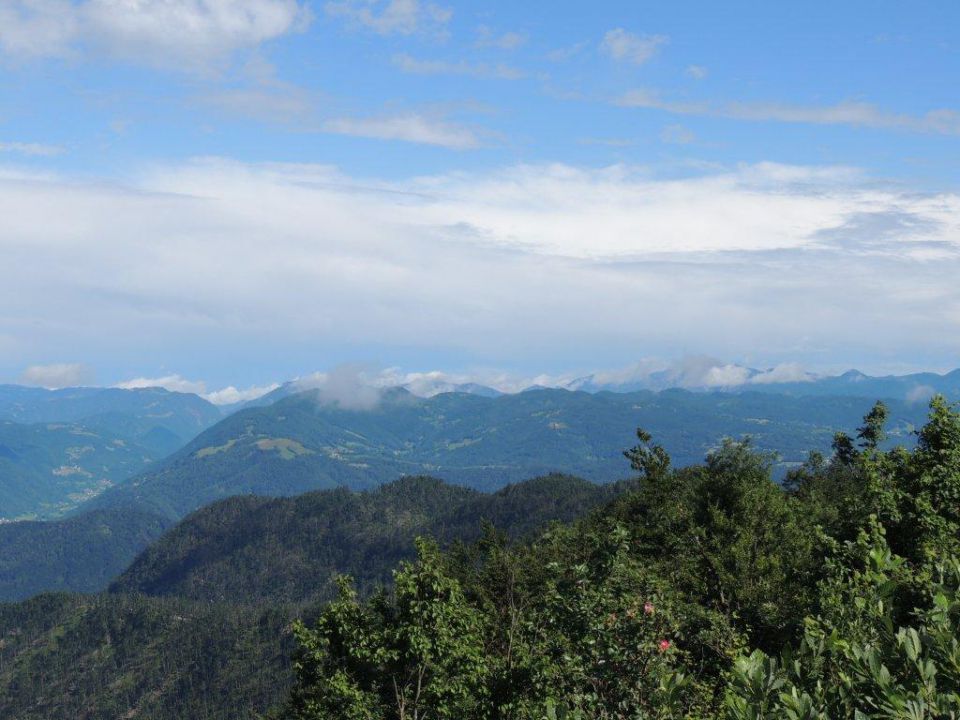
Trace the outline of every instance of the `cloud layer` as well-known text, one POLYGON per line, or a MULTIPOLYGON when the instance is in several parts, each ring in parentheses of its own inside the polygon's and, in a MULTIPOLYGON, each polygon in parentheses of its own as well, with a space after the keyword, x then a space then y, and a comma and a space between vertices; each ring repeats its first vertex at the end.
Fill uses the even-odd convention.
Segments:
POLYGON ((395 140, 435 146, 458 150, 465 150, 480 147, 481 140, 475 131, 467 127, 441 119, 428 117, 415 113, 408 114, 366 118, 339 118, 323 121, 322 130, 329 133, 385 140, 395 140))
POLYGON ((254 47, 303 27, 310 21, 309 10, 296 0, 8 0, 0 5, 0 51, 15 60, 49 57, 68 57, 90 52, 134 62, 193 71, 221 63, 237 50, 254 47))
POLYGON ((661 35, 639 35, 631 33, 620 27, 607 32, 601 42, 600 48, 603 53, 614 60, 625 62, 635 65, 643 64, 653 57, 659 48, 668 42, 668 37, 661 35))
POLYGON ((442 33, 453 14, 451 9, 433 3, 416 0, 337 0, 324 4, 325 12, 332 17, 345 19, 349 23, 381 35, 409 35, 417 33, 442 33))
POLYGON ((262 386, 253 386, 243 389, 230 386, 214 391, 208 391, 206 382, 187 379, 178 374, 172 374, 164 376, 151 378, 141 377, 118 383, 113 387, 124 389, 137 389, 157 387, 173 392, 196 394, 216 405, 229 405, 256 399, 276 389, 280 385, 274 384, 262 386))
POLYGON ((35 143, 13 142, 4 142, 0 141, 0 153, 13 153, 26 156, 41 157, 52 157, 62 154, 65 150, 61 147, 47 144, 35 143))
POLYGON ((21 373, 19 380, 22 384, 37 386, 49 389, 58 389, 66 387, 74 387, 93 384, 94 374, 92 369, 82 364, 62 363, 42 365, 32 365, 28 367, 21 373))
MULTIPOLYGON (((170 364, 191 356, 272 358, 294 347, 317 367, 329 348, 353 348, 391 364, 395 348, 426 358, 439 351, 493 367, 525 365, 592 368, 617 365, 631 358, 704 351, 763 367, 796 360, 814 367, 838 362, 938 364, 960 352, 960 196, 889 188, 848 168, 751 165, 683 177, 661 178, 645 169, 619 166, 591 170, 567 165, 513 166, 481 173, 453 173, 391 182, 345 176, 334 168, 310 165, 247 165, 219 158, 153 168, 125 187, 30 176, 0 168, 0 267, 17 268, 0 287, 0 337, 5 338, 6 375, 80 347, 89 365, 107 357, 127 367, 143 367, 144 357, 170 364)), ((218 383, 235 381, 226 367, 218 383)))
POLYGON ((716 117, 750 121, 767 121, 821 125, 842 125, 949 135, 960 135, 960 112, 950 109, 935 109, 918 116, 889 112, 869 103, 848 101, 830 105, 805 105, 770 102, 732 102, 720 103, 666 99, 657 91, 646 87, 626 92, 616 100, 617 104, 627 107, 662 110, 674 114, 716 117))

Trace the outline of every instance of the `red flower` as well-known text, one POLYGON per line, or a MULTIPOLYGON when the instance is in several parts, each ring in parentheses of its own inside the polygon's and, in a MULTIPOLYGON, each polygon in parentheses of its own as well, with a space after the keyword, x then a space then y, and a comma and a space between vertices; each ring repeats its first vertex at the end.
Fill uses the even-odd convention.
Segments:
POLYGON ((671 642, 666 639, 661 639, 658 644, 659 650, 661 653, 667 651, 671 646, 671 642))

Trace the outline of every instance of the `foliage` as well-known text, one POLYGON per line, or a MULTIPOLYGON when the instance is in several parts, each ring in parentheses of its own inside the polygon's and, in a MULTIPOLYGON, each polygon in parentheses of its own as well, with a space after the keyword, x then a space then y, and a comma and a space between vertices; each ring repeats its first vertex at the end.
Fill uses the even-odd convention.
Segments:
MULTIPOLYGON (((363 578, 363 595, 389 580, 396 562, 415 557, 414 537, 421 532, 450 542, 480 538, 481 526, 508 528, 512 537, 534 532, 550 519, 571 520, 611 498, 618 489, 563 476, 549 476, 510 486, 490 496, 427 478, 406 478, 369 493, 326 491, 291 499, 235 498, 199 512, 171 531, 138 560, 111 593, 98 596, 43 595, 22 603, 0 606, 0 717, 33 719, 147 717, 152 720, 254 718, 282 700, 290 689, 293 619, 316 617, 313 599, 330 599, 333 572, 349 572, 363 578), (140 589, 165 597, 145 597, 140 589)), ((32 562, 35 582, 56 584, 60 573, 69 581, 105 582, 128 538, 159 519, 122 510, 92 512, 58 523, 10 525, 0 530, 20 533, 7 577, 29 579, 32 562)), ((26 594, 30 587, 10 586, 26 594)))
POLYGON ((676 644, 686 639, 674 623, 671 602, 630 556, 628 533, 617 526, 604 537, 591 535, 589 550, 596 562, 578 562, 582 558, 552 561, 544 567, 545 586, 528 604, 514 595, 507 625, 497 621, 501 615, 488 604, 469 598, 431 544, 421 541, 418 562, 400 566, 392 596, 381 595, 362 605, 345 577, 341 582, 341 598, 329 605, 313 629, 300 625, 297 632, 301 647, 296 664, 297 680, 286 715, 299 720, 334 718, 540 718, 551 714, 593 718, 668 717, 663 708, 691 707, 709 702, 708 694, 676 669, 685 652, 676 644))
POLYGON ((827 588, 825 615, 808 621, 800 647, 778 662, 759 651, 737 661, 727 699, 730 720, 751 720, 768 717, 782 717, 794 720, 816 720, 828 718, 897 719, 956 718, 960 712, 960 559, 955 557, 939 569, 938 576, 922 606, 914 609, 908 625, 900 625, 897 619, 906 613, 897 596, 911 594, 901 585, 909 574, 905 561, 890 552, 878 527, 871 537, 864 535, 848 553, 859 561, 860 569, 840 568, 827 588))
POLYGON ((621 488, 615 485, 597 486, 574 477, 555 475, 515 484, 490 495, 423 477, 404 478, 367 493, 342 489, 316 492, 293 498, 276 499, 241 497, 219 502, 190 516, 141 554, 111 587, 113 592, 138 592, 220 602, 310 602, 335 598, 337 572, 352 575, 362 596, 391 581, 391 570, 400 562, 414 557, 414 538, 428 534, 442 544, 479 539, 483 521, 508 532, 513 538, 530 534, 553 520, 569 521, 610 500, 621 488))
POLYGON ((46 594, 17 605, 0 605, 0 717, 21 720, 111 720, 140 717, 156 720, 253 720, 282 698, 290 688, 286 656, 294 650, 290 628, 294 611, 283 606, 258 608, 117 595, 86 596, 46 594))
POLYGON ((443 572, 436 546, 418 541, 419 558, 415 564, 403 564, 395 574, 393 595, 379 594, 367 605, 359 604, 347 578, 341 579, 341 597, 326 608, 313 630, 299 624, 296 633, 302 649, 295 666, 298 682, 291 700, 291 718, 340 718, 352 720, 379 717, 400 719, 481 717, 487 700, 484 690, 488 669, 484 661, 480 614, 466 603, 458 583, 443 572))
POLYGON ((167 526, 160 517, 130 510, 102 510, 59 521, 0 524, 0 601, 22 600, 41 592, 58 591, 93 592, 103 588, 130 563, 136 554, 158 538, 167 526))
MULTIPOLYGON (((444 564, 433 548, 397 577, 427 573, 450 614, 458 610, 471 619, 460 644, 441 621, 434 634, 425 620, 396 611, 400 599, 360 602, 349 588, 316 628, 301 628, 302 652, 310 659, 299 676, 287 714, 298 719, 337 717, 332 704, 304 704, 302 698, 349 700, 354 717, 374 720, 412 717, 387 699, 400 670, 364 660, 391 646, 387 638, 417 636, 425 648, 439 642, 448 657, 470 657, 470 670, 446 680, 464 691, 448 711, 469 718, 723 718, 727 720, 860 718, 956 718, 960 712, 960 561, 957 557, 957 484, 960 479, 960 416, 937 397, 915 449, 882 450, 887 409, 877 403, 858 432, 859 448, 842 440, 832 461, 815 455, 779 489, 771 480, 771 458, 743 443, 728 441, 700 467, 670 471, 668 455, 641 429, 640 445, 625 453, 641 476, 636 490, 572 526, 552 528, 532 544, 513 548, 494 532, 472 547, 455 547, 444 564), (480 653, 477 628, 485 639, 480 653)), ((445 710, 424 707, 428 716, 444 717, 445 710)))

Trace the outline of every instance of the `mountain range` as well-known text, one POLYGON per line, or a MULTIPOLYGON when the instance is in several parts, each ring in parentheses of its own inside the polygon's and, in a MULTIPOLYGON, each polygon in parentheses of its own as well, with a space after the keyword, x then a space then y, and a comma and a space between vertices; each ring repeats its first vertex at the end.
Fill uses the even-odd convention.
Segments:
POLYGON ((159 388, 135 390, 80 388, 53 391, 2 384, 0 388, 0 520, 56 518, 107 488, 143 471, 152 463, 165 457, 222 417, 219 409, 195 395, 169 392, 159 388))
POLYGON ((425 397, 396 386, 365 394, 362 405, 293 383, 228 414, 198 397, 156 389, 45 391, 0 385, 0 510, 57 519, 0 523, 0 600, 24 602, 0 604, 0 717, 116 717, 129 712, 146 717, 254 717, 281 699, 289 683, 290 623, 297 616, 309 618, 333 594, 333 575, 350 572, 364 594, 389 581, 391 568, 411 555, 415 535, 430 535, 445 544, 480 539, 486 522, 516 538, 555 520, 571 520, 603 504, 627 487, 631 471, 623 455, 641 426, 669 451, 676 467, 697 463, 727 437, 750 438, 756 448, 778 454, 774 469, 780 475, 805 459, 809 450, 828 452, 834 431, 854 432, 877 397, 888 399, 890 443, 910 444, 927 411, 923 400, 936 390, 956 399, 958 373, 876 378, 850 373, 835 378, 774 383, 757 381, 721 391, 643 390, 612 392, 582 378, 582 390, 536 388, 509 395, 476 385, 425 397), (48 594, 54 590, 101 594, 89 595, 48 594))
MULTIPOLYGON (((293 394, 269 405, 240 410, 207 430, 155 467, 87 502, 82 508, 133 507, 174 520, 211 502, 238 494, 281 496, 340 486, 366 490, 404 475, 435 475, 449 482, 488 491, 528 478, 561 471, 602 483, 619 479, 630 473, 621 453, 632 444, 634 428, 645 427, 672 455, 677 466, 697 463, 725 437, 750 438, 758 448, 780 454, 779 472, 804 460, 811 448, 827 452, 836 430, 853 430, 873 401, 843 396, 806 397, 773 396, 761 393, 696 393, 680 390, 627 393, 585 393, 549 388, 493 397, 450 392, 423 399, 396 387, 381 394, 376 405, 360 410, 329 404, 317 390, 293 394)), ((890 400, 892 436, 906 438, 925 415, 925 406, 890 400)))

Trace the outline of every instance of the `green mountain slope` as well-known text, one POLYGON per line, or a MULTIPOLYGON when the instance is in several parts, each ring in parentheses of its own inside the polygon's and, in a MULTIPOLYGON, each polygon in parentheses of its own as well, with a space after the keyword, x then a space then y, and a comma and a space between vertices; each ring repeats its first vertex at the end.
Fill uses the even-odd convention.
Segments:
POLYGON ((161 453, 115 433, 75 423, 48 423, 27 425, 0 421, 0 519, 35 518, 54 518, 101 492, 106 488, 143 471, 154 461, 164 457, 161 453))
POLYGON ((140 592, 151 595, 171 595, 199 600, 256 602, 268 600, 294 603, 329 598, 333 593, 332 576, 343 571, 353 575, 363 591, 389 581, 389 568, 414 554, 413 539, 419 535, 432 535, 443 542, 477 539, 484 520, 516 536, 526 534, 552 520, 571 520, 614 496, 617 486, 598 486, 577 478, 555 475, 516 484, 490 495, 426 478, 409 477, 364 494, 343 489, 314 492, 294 498, 270 499, 249 496, 232 498, 204 508, 191 515, 143 552, 110 588, 114 592, 140 592))
POLYGON ((0 519, 41 519, 58 517, 106 488, 142 472, 152 463, 174 452, 201 431, 221 418, 220 410, 198 397, 156 389, 132 390, 85 388, 52 391, 3 384, 0 388, 0 519))
POLYGON ((619 488, 597 486, 570 477, 552 476, 514 485, 491 496, 425 478, 407 478, 370 493, 359 494, 340 489, 287 499, 234 498, 193 514, 142 555, 109 593, 92 596, 47 594, 16 604, 0 604, 0 717, 24 720, 111 720, 122 718, 233 720, 258 717, 286 697, 291 683, 292 621, 297 617, 313 618, 317 611, 312 601, 329 597, 331 572, 352 573, 368 586, 388 578, 395 561, 413 556, 413 538, 420 533, 452 540, 478 538, 484 519, 514 535, 534 531, 552 519, 572 520, 614 495, 619 488), (166 595, 151 598, 137 590, 166 595))
POLYGON ((0 524, 0 601, 18 600, 46 591, 63 590, 90 592, 102 589, 126 567, 137 553, 159 537, 166 525, 161 518, 128 509, 96 511, 65 520, 44 522, 23 522, 0 524))
MULTIPOLYGON (((424 399, 393 389, 371 410, 357 411, 321 404, 314 393, 300 393, 265 407, 244 409, 207 430, 157 468, 94 500, 94 507, 133 505, 175 519, 213 501, 237 494, 280 496, 343 485, 354 488, 370 488, 405 474, 427 474, 486 491, 529 477, 562 471, 604 483, 624 476, 621 450, 632 440, 628 429, 643 426, 660 438, 679 466, 698 462, 724 438, 751 436, 757 447, 782 454, 781 470, 802 461, 810 449, 828 450, 834 431, 854 429, 873 400, 847 397, 788 397, 759 394, 700 394, 681 391, 591 394, 561 390, 539 390, 492 398, 455 392, 424 399)), ((893 432, 903 439, 923 416, 923 407, 891 402, 893 432)))
POLYGON ((278 701, 289 685, 290 609, 214 605, 177 600, 120 595, 79 596, 58 594, 41 596, 20 604, 0 605, 0 717, 21 720, 115 720, 119 718, 252 720, 278 701))

